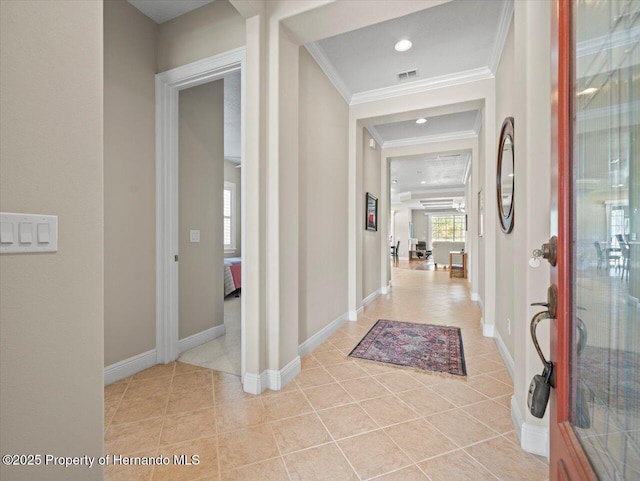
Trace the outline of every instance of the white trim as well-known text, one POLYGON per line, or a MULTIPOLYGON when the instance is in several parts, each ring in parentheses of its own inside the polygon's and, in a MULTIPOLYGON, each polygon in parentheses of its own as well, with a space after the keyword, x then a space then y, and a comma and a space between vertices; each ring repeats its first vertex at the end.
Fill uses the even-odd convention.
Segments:
POLYGON ((363 298, 362 304, 362 308, 366 307, 368 305, 381 295, 382 291, 382 288, 379 288, 364 299, 363 298))
POLYGON ((348 318, 348 314, 344 313, 319 331, 301 343, 298 347, 298 353, 300 357, 304 357, 313 351, 330 337, 341 327, 346 324, 348 318))
POLYGON ((349 310, 348 313, 348 320, 352 322, 358 320, 358 314, 359 310, 349 310))
POLYGON ((226 334, 226 326, 222 324, 195 334, 183 339, 179 340, 178 347, 179 352, 181 353, 194 348, 211 341, 226 334))
POLYGON ((494 338, 502 358, 508 371, 511 378, 513 380, 515 376, 515 362, 504 343, 498 330, 496 329, 494 333, 494 338))
MULTIPOLYGON (((229 73, 240 71, 242 80, 241 117, 241 137, 244 141, 245 129, 245 87, 246 57, 245 46, 166 71, 156 75, 156 313, 156 347, 158 363, 167 363, 175 360, 179 354, 178 309, 178 265, 174 258, 178 253, 178 107, 179 91, 222 78, 229 73)), ((246 322, 244 305, 247 296, 243 296, 243 304, 241 324, 241 363, 243 376, 245 369, 246 342, 245 329, 246 322)), ((241 204, 245 203, 246 189, 241 189, 241 204)), ((245 169, 242 169, 241 184, 244 185, 245 169)), ((242 216, 243 223, 247 216, 242 216)))
POLYGON ((368 126, 370 127, 366 127, 369 132, 371 135, 382 149, 384 146, 384 140, 378 131, 375 126, 368 126))
POLYGON ((355 105, 370 102, 390 99, 410 94, 423 92, 440 88, 494 78, 493 72, 487 67, 482 67, 474 69, 405 83, 399 85, 395 85, 353 94, 350 101, 350 105, 355 105))
POLYGON ((482 125, 482 110, 478 110, 476 116, 476 120, 475 118, 473 129, 475 133, 476 131, 476 136, 480 136, 479 135, 482 125))
POLYGON ((511 396, 511 413, 512 421, 522 449, 527 452, 545 457, 549 460, 549 428, 530 424, 525 422, 517 402, 516 395, 511 396))
POLYGON ((500 20, 496 36, 488 66, 493 73, 496 73, 500 62, 508 34, 509 29, 514 12, 514 6, 513 1, 504 1, 500 19, 500 20))
POLYGON ((390 148, 410 146, 441 142, 453 141, 458 140, 473 139, 478 137, 477 131, 472 130, 465 131, 461 131, 434 135, 429 136, 417 137, 385 141, 382 145, 381 143, 382 148, 390 148))
POLYGON ((350 103, 352 95, 344 82, 336 71, 320 45, 316 42, 311 42, 304 45, 309 53, 327 77, 348 105, 350 103))
POLYGON ((381 287, 381 294, 384 295, 388 294, 390 291, 392 286, 390 281, 388 284, 388 285, 381 287))
POLYGON ((236 164, 241 165, 241 157, 237 156, 226 156, 225 154, 224 159, 232 163, 236 164))
POLYGON ((280 370, 265 370, 259 375, 252 373, 245 373, 243 381, 243 388, 245 392, 252 394, 260 394, 267 389, 278 391, 282 389, 298 375, 301 371, 301 361, 300 356, 297 356, 280 370))
POLYGON ((144 370, 158 364, 157 357, 157 353, 155 349, 148 351, 128 358, 108 366, 104 368, 104 386, 108 385, 144 370))
POLYGON ((244 392, 257 395, 262 393, 266 388, 268 384, 268 378, 267 373, 265 370, 262 374, 258 374, 246 372, 243 377, 243 388, 244 392))
POLYGON ((493 338, 495 333, 495 325, 486 323, 484 317, 483 318, 482 316, 481 321, 483 332, 483 336, 493 338))

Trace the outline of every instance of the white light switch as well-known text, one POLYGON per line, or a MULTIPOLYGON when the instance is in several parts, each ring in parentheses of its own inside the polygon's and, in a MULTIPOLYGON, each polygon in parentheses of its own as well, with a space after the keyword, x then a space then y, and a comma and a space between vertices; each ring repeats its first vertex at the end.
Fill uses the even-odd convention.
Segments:
POLYGON ((190 242, 192 243, 196 243, 200 242, 200 230, 190 230, 190 242))
POLYGON ((50 228, 49 224, 43 223, 39 223, 37 226, 38 243, 43 244, 49 243, 50 241, 50 228))
POLYGON ((12 244, 14 241, 13 227, 13 223, 9 222, 0 222, 0 243, 5 244, 12 244))
POLYGON ((30 223, 19 223, 19 242, 22 244, 29 244, 33 242, 33 225, 30 223))
POLYGON ((57 216, 33 214, 21 214, 0 212, 0 254, 21 254, 51 252, 57 252, 57 243, 58 239, 57 228, 57 216))

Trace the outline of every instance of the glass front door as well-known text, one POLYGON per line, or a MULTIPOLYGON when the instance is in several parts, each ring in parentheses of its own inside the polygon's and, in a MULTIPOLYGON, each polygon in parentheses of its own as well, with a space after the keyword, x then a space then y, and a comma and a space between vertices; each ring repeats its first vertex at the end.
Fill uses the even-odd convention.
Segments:
POLYGON ((640 480, 640 45, 640 0, 581 0, 573 2, 573 97, 571 146, 572 150, 571 168, 572 176, 571 312, 573 337, 570 360, 569 422, 600 481, 640 480))

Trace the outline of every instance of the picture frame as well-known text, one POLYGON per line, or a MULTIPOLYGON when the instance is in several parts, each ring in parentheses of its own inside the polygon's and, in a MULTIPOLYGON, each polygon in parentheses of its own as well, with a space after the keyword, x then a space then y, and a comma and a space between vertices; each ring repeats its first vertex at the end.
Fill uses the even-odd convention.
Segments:
POLYGON ((366 196, 366 200, 365 204, 366 208, 365 217, 365 229, 369 231, 377 231, 378 207, 378 198, 367 191, 366 196))
POLYGON ((483 190, 481 189, 478 193, 478 237, 483 237, 484 233, 483 227, 484 223, 484 199, 483 190))

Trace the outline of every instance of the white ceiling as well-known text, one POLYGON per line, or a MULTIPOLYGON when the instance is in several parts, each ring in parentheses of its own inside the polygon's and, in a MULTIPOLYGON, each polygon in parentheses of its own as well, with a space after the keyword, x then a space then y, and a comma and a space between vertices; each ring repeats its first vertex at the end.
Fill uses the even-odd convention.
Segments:
MULTIPOLYGON (((432 155, 421 158, 401 159, 392 159, 390 166, 391 192, 392 203, 398 203, 403 201, 402 194, 412 193, 414 199, 419 198, 417 194, 438 191, 452 193, 448 198, 464 196, 464 181, 470 159, 467 152, 457 152, 436 156, 432 155), (393 183, 394 179, 398 183, 393 183)), ((421 208, 419 201, 411 203, 413 208, 421 208)))
POLYGON ((374 128, 380 140, 385 143, 410 138, 417 138, 435 136, 447 134, 467 132, 474 132, 477 136, 479 127, 479 117, 480 111, 476 110, 468 111, 437 116, 431 117, 427 117, 427 122, 423 124, 416 124, 415 120, 411 120, 377 125, 374 128))
POLYGON ((161 24, 212 2, 215 0, 128 0, 128 2, 157 23, 161 24))
POLYGON ((512 0, 487 0, 477 1, 456 0, 412 14, 318 41, 313 44, 329 63, 348 92, 352 94, 398 85, 397 73, 413 69, 418 69, 418 76, 411 80, 421 80, 453 74, 483 67, 495 68, 495 49, 502 48, 500 36, 502 17, 512 0), (395 52, 394 44, 401 39, 410 39, 414 46, 407 52, 395 52))

